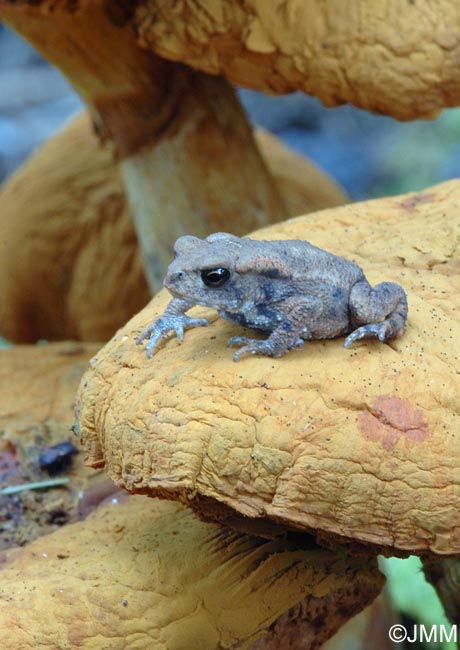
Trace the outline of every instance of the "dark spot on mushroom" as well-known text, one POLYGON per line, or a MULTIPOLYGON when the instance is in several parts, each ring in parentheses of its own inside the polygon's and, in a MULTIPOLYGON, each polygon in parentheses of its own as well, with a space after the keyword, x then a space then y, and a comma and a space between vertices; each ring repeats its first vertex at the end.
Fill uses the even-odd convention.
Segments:
POLYGON ((399 205, 403 208, 409 211, 413 211, 418 205, 431 202, 437 199, 435 193, 418 193, 399 202, 399 205))
POLYGON ((391 395, 376 397, 371 409, 362 413, 358 416, 358 422, 361 430, 368 440, 381 442, 385 450, 391 451, 401 438, 410 443, 418 443, 423 441, 431 434, 421 412, 413 406, 408 400, 391 395))

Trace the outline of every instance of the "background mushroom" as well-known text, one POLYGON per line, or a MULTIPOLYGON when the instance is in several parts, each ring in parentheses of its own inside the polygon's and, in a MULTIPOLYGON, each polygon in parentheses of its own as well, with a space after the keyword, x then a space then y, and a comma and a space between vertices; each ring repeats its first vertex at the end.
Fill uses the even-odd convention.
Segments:
POLYGON ((82 523, 70 525, 51 535, 42 537, 24 548, 13 549, 4 555, 0 592, 0 641, 3 647, 28 649, 46 644, 63 648, 97 649, 107 642, 113 650, 136 648, 168 648, 176 650, 209 650, 240 647, 267 650, 283 647, 317 648, 347 619, 374 599, 383 584, 374 559, 362 560, 317 548, 302 547, 285 539, 263 540, 199 521, 191 512, 179 504, 133 497, 127 502, 103 506, 82 523), (281 647, 278 633, 282 630, 283 643, 292 644, 281 647))
POLYGON ((210 76, 160 58, 138 47, 133 21, 134 4, 126 0, 115 2, 98 2, 56 3, 45 0, 36 4, 0 2, 0 18, 17 30, 64 72, 88 105, 102 137, 111 142, 123 176, 145 262, 146 273, 152 292, 161 287, 164 270, 170 257, 172 244, 177 236, 187 231, 205 234, 231 222, 243 232, 262 224, 287 216, 284 205, 271 180, 253 139, 249 126, 230 86, 223 78, 210 76))
POLYGON ((458 59, 460 55, 460 44, 456 36, 460 21, 455 0, 445 0, 441 3, 400 2, 396 0, 357 0, 351 7, 338 0, 314 0, 267 3, 263 0, 238 1, 230 3, 220 0, 210 3, 205 0, 176 4, 173 8, 160 0, 149 0, 138 5, 135 22, 140 36, 140 42, 165 58, 178 61, 212 74, 225 74, 232 83, 270 93, 284 93, 299 89, 316 96, 327 106, 349 103, 368 110, 406 120, 432 116, 443 108, 460 104, 458 59))
MULTIPOLYGON (((265 541, 199 522, 190 512, 175 504, 132 498, 117 490, 102 472, 95 473, 76 459, 57 476, 69 482, 53 488, 46 469, 40 467, 39 458, 55 443, 69 438, 75 389, 87 364, 98 346, 64 343, 37 346, 20 346, 0 351, 0 516, 2 563, 0 645, 10 648, 29 648, 51 643, 63 648, 100 648, 101 638, 124 650, 133 644, 151 648, 152 637, 178 649, 232 647, 238 642, 262 650, 279 647, 280 638, 312 649, 334 633, 341 624, 372 601, 381 589, 383 578, 372 559, 365 564, 342 553, 331 553, 306 544, 287 540, 265 541), (106 502, 93 516, 86 517, 102 499, 106 502), (23 489, 32 482, 41 484, 42 490, 23 489), (255 647, 247 640, 258 637, 255 647)), ((360 627, 366 626, 368 611, 360 627)))
MULTIPOLYGON (((149 294, 129 208, 126 201, 121 176, 109 150, 101 146, 93 131, 89 115, 85 113, 78 117, 42 147, 1 187, 0 195, 0 334, 15 342, 32 342, 42 338, 105 341, 149 300, 149 294)), ((254 133, 257 145, 286 205, 289 216, 346 203, 346 195, 335 183, 308 161, 292 152, 266 131, 258 130, 254 133)))
POLYGON ((274 92, 289 92, 298 88, 316 95, 328 106, 346 102, 403 119, 432 116, 443 107, 458 104, 458 44, 455 34, 458 17, 454 0, 446 0, 441 7, 387 0, 384 4, 362 0, 345 13, 339 0, 325 4, 317 0, 283 3, 282 11, 265 3, 185 3, 173 6, 152 0, 136 4, 128 1, 55 3, 45 0, 33 3, 1 1, 0 17, 27 38, 66 74, 88 104, 101 134, 113 143, 132 208, 151 290, 158 290, 176 236, 188 231, 200 237, 214 230, 230 229, 238 233, 287 216, 283 202, 273 186, 233 92, 225 78, 206 74, 225 73, 233 83, 274 92))
POLYGON ((403 337, 386 346, 372 341, 344 351, 341 340, 309 342, 304 351, 292 352, 281 360, 258 358, 234 364, 225 343, 237 328, 199 307, 193 313, 212 317, 211 328, 190 330, 182 347, 174 338, 166 342, 148 363, 133 342, 138 332, 164 310, 168 296, 163 293, 129 323, 95 357, 78 394, 78 421, 89 465, 104 466, 117 485, 131 492, 178 499, 190 504, 203 516, 267 534, 288 529, 314 532, 321 545, 340 545, 374 554, 417 554, 436 557, 460 553, 459 489, 460 477, 456 450, 460 410, 455 342, 459 340, 458 261, 460 183, 454 180, 421 193, 354 204, 293 220, 255 233, 258 238, 308 238, 312 243, 360 262, 372 284, 384 278, 402 283, 410 297, 410 319, 403 337))

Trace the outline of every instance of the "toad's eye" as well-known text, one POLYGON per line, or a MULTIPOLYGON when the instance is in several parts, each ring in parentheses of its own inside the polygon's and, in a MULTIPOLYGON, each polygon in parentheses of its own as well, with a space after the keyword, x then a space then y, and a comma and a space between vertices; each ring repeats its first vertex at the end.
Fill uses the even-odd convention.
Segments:
POLYGON ((230 277, 230 273, 228 269, 221 267, 216 267, 218 268, 208 269, 201 271, 201 277, 204 284, 209 287, 219 287, 226 283, 230 277))

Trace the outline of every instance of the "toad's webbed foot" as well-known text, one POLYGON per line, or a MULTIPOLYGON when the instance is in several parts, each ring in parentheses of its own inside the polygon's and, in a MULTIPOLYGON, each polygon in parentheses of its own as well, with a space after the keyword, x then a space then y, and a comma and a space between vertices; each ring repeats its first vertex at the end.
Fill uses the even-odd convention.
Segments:
POLYGON ((153 351, 159 341, 167 336, 170 332, 174 331, 180 343, 182 343, 184 335, 184 330, 201 326, 209 326, 208 319, 187 317, 185 314, 164 315, 159 318, 144 329, 136 339, 136 344, 141 344, 144 340, 148 339, 146 347, 146 353, 149 358, 152 358, 153 351))
POLYGON ((356 341, 366 338, 378 338, 382 343, 394 337, 391 326, 387 320, 380 323, 365 325, 360 327, 346 337, 343 347, 348 348, 356 341))
POLYGON ((233 357, 234 361, 238 361, 241 358, 248 355, 261 355, 273 357, 279 357, 283 355, 291 349, 304 347, 304 341, 300 338, 297 339, 294 344, 287 347, 276 346, 270 336, 267 340, 254 339, 244 336, 236 336, 229 339, 228 343, 228 347, 242 346, 239 350, 234 353, 233 357))

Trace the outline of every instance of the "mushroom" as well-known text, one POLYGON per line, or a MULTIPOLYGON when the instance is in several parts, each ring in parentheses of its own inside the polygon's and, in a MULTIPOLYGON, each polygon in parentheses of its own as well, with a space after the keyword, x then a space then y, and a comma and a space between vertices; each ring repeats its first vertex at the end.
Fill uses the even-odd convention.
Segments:
MULTIPOLYGON (((2 186, 0 196, 0 333, 15 342, 31 342, 41 338, 105 341, 149 300, 149 292, 137 246, 137 242, 119 171, 108 150, 101 147, 92 129, 89 114, 84 112, 49 141, 2 186)), ((347 198, 337 185, 311 163, 287 149, 276 138, 261 130, 256 130, 255 137, 258 147, 286 204, 289 216, 345 203, 347 198)))
MULTIPOLYGON (((136 624, 135 646, 150 649, 154 632, 174 649, 207 648, 228 647, 237 642, 258 637, 254 650, 278 649, 280 636, 294 643, 301 637, 305 647, 312 649, 332 634, 342 622, 370 603, 380 590, 383 578, 373 560, 363 563, 339 553, 334 554, 285 539, 267 542, 201 523, 180 505, 134 497, 127 500, 109 492, 104 476, 75 463, 65 476, 71 480, 64 489, 26 490, 12 496, 0 496, 2 514, 10 513, 15 525, 9 532, 5 526, 0 542, 1 551, 12 545, 18 547, 2 553, 0 647, 30 648, 52 643, 64 648, 100 648, 101 639, 106 637, 112 648, 125 648, 136 624), (57 508, 75 522, 80 511, 79 491, 85 492, 84 501, 109 496, 112 500, 83 522, 68 525, 49 535, 45 534, 59 526, 48 519, 57 508)), ((0 392, 3 398, 0 413, 1 444, 0 490, 6 480, 11 487, 20 480, 18 473, 32 470, 39 448, 69 434, 75 388, 97 344, 58 343, 41 346, 20 346, 0 351, 0 392)))
POLYGON ((228 3, 224 0, 183 2, 171 5, 160 0, 147 0, 138 4, 135 21, 141 43, 166 59, 179 61, 210 74, 223 74, 234 84, 270 93, 283 93, 300 90, 316 96, 328 107, 348 103, 373 112, 385 114, 403 120, 434 117, 443 108, 460 104, 459 38, 460 19, 456 0, 445 0, 434 4, 411 1, 402 3, 398 0, 356 0, 352 6, 340 0, 271 1, 253 0, 228 3))
POLYGON ((0 189, 0 330, 2 335, 15 342, 33 342, 41 338, 49 340, 62 339, 105 341, 134 313, 149 301, 149 292, 137 247, 137 241, 124 196, 120 175, 108 150, 101 147, 91 128, 89 116, 85 114, 71 123, 39 149, 0 189))
POLYGON ((204 517, 268 535, 292 529, 314 534, 321 545, 344 546, 371 554, 420 555, 436 557, 460 553, 460 476, 458 457, 460 411, 458 357, 460 298, 458 287, 460 224, 460 181, 451 181, 422 192, 350 205, 295 219, 257 232, 255 236, 264 239, 302 239, 359 262, 372 285, 384 278, 403 285, 409 298, 409 321, 404 336, 386 345, 366 340, 345 351, 342 340, 314 341, 280 359, 256 357, 234 364, 225 343, 239 329, 205 308, 193 308, 192 316, 211 318, 211 327, 188 330, 183 345, 171 337, 149 361, 134 342, 136 335, 164 309, 168 296, 163 291, 95 356, 77 396, 77 421, 89 466, 104 467, 114 483, 130 492, 179 500, 188 504, 204 517))
POLYGON ((350 12, 339 0, 272 3, 258 1, 226 3, 222 0, 172 3, 149 0, 144 2, 75 0, 70 3, 41 0, 33 2, 0 0, 0 18, 27 38, 66 74, 88 105, 102 136, 112 142, 131 204, 151 290, 159 289, 175 238, 187 232, 201 237, 214 230, 231 230, 238 235, 288 215, 257 150, 247 122, 227 80, 217 75, 224 73, 233 83, 277 93, 300 89, 318 96, 329 107, 345 102, 402 119, 434 116, 440 109, 460 103, 458 61, 460 45, 457 36, 459 21, 455 0, 443 0, 443 5, 388 0, 384 3, 359 0, 350 12))
POLYGON ((4 555, 0 591, 0 646, 6 648, 33 648, 45 646, 73 649, 98 650, 104 646, 117 650, 167 648, 171 650, 217 650, 236 648, 267 650, 301 646, 306 650, 318 648, 344 621, 373 600, 381 588, 383 579, 373 558, 364 560, 318 548, 299 545, 285 538, 265 540, 202 522, 180 504, 137 497, 102 506, 81 523, 69 525, 22 548, 12 549, 4 555))
POLYGON ((32 3, 0 0, 0 19, 20 33, 64 72, 88 105, 102 138, 111 143, 119 164, 134 217, 151 292, 160 288, 164 271, 171 254, 173 241, 181 234, 191 232, 205 234, 228 223, 241 232, 287 216, 286 210, 257 149, 249 125, 230 85, 225 79, 201 73, 176 63, 169 62, 139 47, 132 15, 136 5, 128 0, 105 2, 79 0, 71 3, 42 0, 32 3))

